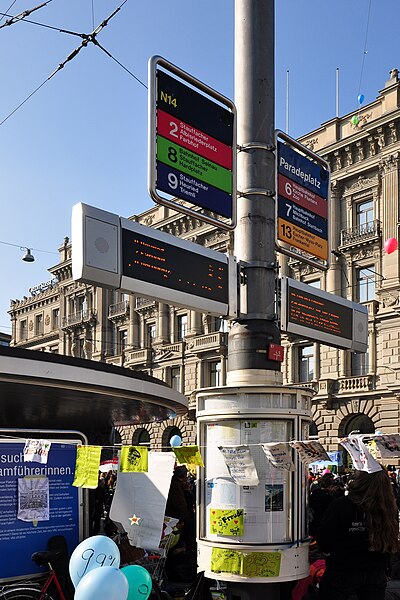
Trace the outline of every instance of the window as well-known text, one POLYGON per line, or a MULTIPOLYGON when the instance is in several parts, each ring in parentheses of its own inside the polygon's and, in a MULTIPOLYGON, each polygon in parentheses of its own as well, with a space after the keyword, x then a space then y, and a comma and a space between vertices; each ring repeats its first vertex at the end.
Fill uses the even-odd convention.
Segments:
POLYGON ((362 353, 355 352, 351 354, 351 376, 364 376, 368 374, 369 362, 369 357, 368 352, 362 353))
POLYGON ((221 363, 220 361, 213 361, 209 363, 209 383, 210 387, 218 387, 222 386, 222 382, 221 363))
POLYGON ((137 436, 137 441, 134 445, 146 446, 146 447, 150 449, 150 436, 149 432, 145 429, 140 429, 137 436))
POLYGON ((374 210, 373 199, 358 203, 356 206, 356 221, 361 233, 367 233, 369 228, 374 220, 374 210))
POLYGON ((299 348, 299 382, 308 382, 314 380, 315 370, 315 363, 314 348, 313 344, 308 346, 303 346, 299 348))
POLYGON ((128 334, 127 330, 120 330, 119 333, 119 352, 122 354, 125 350, 127 346, 128 334))
POLYGON ((60 322, 60 312, 59 308, 57 308, 52 310, 52 329, 56 329, 59 328, 60 322))
POLYGON ((148 344, 151 345, 154 343, 156 336, 156 324, 154 323, 152 323, 148 325, 147 330, 147 334, 148 344))
POLYGON ((365 267, 358 269, 356 273, 357 277, 357 298, 358 302, 362 303, 370 301, 375 298, 375 276, 373 272, 373 266, 369 267, 365 267))
POLYGON ((171 370, 171 388, 179 392, 181 391, 181 371, 180 367, 172 367, 171 370))
POLYGON ((43 335, 43 314, 38 314, 40 315, 36 315, 35 320, 35 334, 38 335, 43 335))
POLYGON ((26 340, 28 336, 27 321, 26 319, 20 321, 20 340, 26 340))
POLYGON ((321 289, 321 281, 322 280, 318 279, 316 280, 305 282, 306 283, 310 286, 315 288, 316 289, 321 289))
POLYGON ((183 341, 185 338, 187 334, 188 318, 186 314, 182 315, 177 316, 177 341, 183 341))

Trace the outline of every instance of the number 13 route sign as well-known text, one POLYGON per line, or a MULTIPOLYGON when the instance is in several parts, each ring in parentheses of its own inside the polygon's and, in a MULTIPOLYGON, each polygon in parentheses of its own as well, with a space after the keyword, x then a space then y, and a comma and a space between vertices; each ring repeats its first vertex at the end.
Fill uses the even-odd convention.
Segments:
POLYGON ((224 229, 233 229, 236 224, 236 112, 234 104, 228 99, 161 57, 155 56, 149 62, 149 192, 155 202, 168 206, 179 212, 191 215, 224 229))
POLYGON ((329 203, 330 173, 328 163, 320 157, 285 134, 277 131, 276 186, 277 191, 276 216, 277 242, 284 242, 287 246, 283 247, 278 244, 279 250, 288 255, 305 261, 323 269, 328 268, 330 251, 329 244, 329 203), (291 252, 290 247, 301 252, 291 252), (279 140, 279 136, 285 143, 279 140))

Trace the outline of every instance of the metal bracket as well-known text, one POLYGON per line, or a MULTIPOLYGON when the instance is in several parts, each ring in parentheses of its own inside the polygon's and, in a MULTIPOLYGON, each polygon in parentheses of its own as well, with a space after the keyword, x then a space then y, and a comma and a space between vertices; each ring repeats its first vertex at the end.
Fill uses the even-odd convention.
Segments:
POLYGON ((237 193, 237 197, 244 196, 242 197, 253 195, 263 195, 269 197, 275 197, 275 191, 271 190, 268 190, 260 188, 250 188, 247 190, 242 191, 238 190, 237 193))
POLYGON ((241 145, 237 145, 237 148, 239 152, 253 149, 259 149, 264 150, 270 152, 272 152, 276 150, 276 146, 272 144, 267 144, 260 142, 249 142, 249 143, 241 145))

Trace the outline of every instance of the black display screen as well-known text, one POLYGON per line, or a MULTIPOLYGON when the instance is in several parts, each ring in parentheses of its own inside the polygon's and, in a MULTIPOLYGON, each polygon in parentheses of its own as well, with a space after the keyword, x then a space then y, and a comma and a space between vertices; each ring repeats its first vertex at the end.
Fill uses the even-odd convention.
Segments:
POLYGON ((328 334, 352 340, 353 334, 353 311, 351 307, 348 307, 302 290, 292 288, 289 284, 288 291, 288 322, 292 323, 328 334))
POLYGON ((154 284, 185 293, 223 303, 228 304, 228 264, 223 259, 219 261, 194 252, 127 229, 122 228, 122 274, 127 277, 154 284))

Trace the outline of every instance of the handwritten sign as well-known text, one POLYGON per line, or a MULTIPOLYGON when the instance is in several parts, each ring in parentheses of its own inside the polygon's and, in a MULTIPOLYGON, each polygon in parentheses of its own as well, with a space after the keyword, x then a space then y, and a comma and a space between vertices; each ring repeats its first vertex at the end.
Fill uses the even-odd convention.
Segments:
POLYGON ((400 457, 400 434, 385 434, 374 438, 377 448, 380 454, 381 458, 396 458, 400 457))
POLYGON ((204 465, 199 449, 197 445, 190 445, 192 446, 177 447, 173 447, 172 449, 177 459, 180 464, 189 464, 204 467, 204 465))
POLYGON ((210 508, 210 533, 215 534, 229 536, 241 536, 244 532, 244 509, 220 509, 210 508))
POLYGON ((51 447, 51 442, 47 440, 41 439, 27 439, 24 448, 23 452, 24 456, 24 462, 38 462, 42 464, 47 464, 49 451, 51 447))
POLYGON ((219 548, 212 548, 211 561, 211 572, 223 572, 235 574, 241 574, 242 566, 242 555, 238 551, 219 548))
POLYGON ((382 468, 378 462, 372 455, 362 440, 361 436, 352 435, 346 438, 339 439, 339 442, 349 453, 352 459, 353 465, 355 469, 372 473, 380 471, 382 468))
POLYGON ((297 451, 301 462, 306 465, 319 460, 330 461, 329 457, 324 447, 320 443, 316 441, 311 440, 309 441, 292 441, 288 444, 297 451))
POLYGON ((276 468, 280 469, 284 469, 288 471, 294 471, 295 467, 291 457, 291 454, 288 448, 286 443, 276 442, 278 443, 265 443, 261 444, 263 450, 269 462, 276 468))
POLYGON ((75 475, 72 485, 76 487, 95 489, 98 485, 98 474, 100 462, 101 450, 101 446, 78 446, 77 451, 75 475))
POLYGON ((278 577, 280 573, 281 557, 282 556, 280 552, 252 552, 250 553, 243 554, 242 566, 242 570, 241 574, 248 577, 278 577))
POLYGON ((280 573, 281 560, 282 554, 279 552, 255 552, 245 553, 234 550, 223 549, 219 548, 212 548, 211 561, 211 572, 223 572, 241 575, 248 577, 278 577, 280 573))
POLYGON ((231 477, 239 486, 255 486, 259 484, 259 480, 253 458, 247 445, 237 445, 235 446, 218 446, 219 449, 223 456, 231 477))
POLYGON ((126 473, 137 472, 148 472, 148 448, 141 446, 122 446, 121 452, 120 465, 120 472, 126 473))

